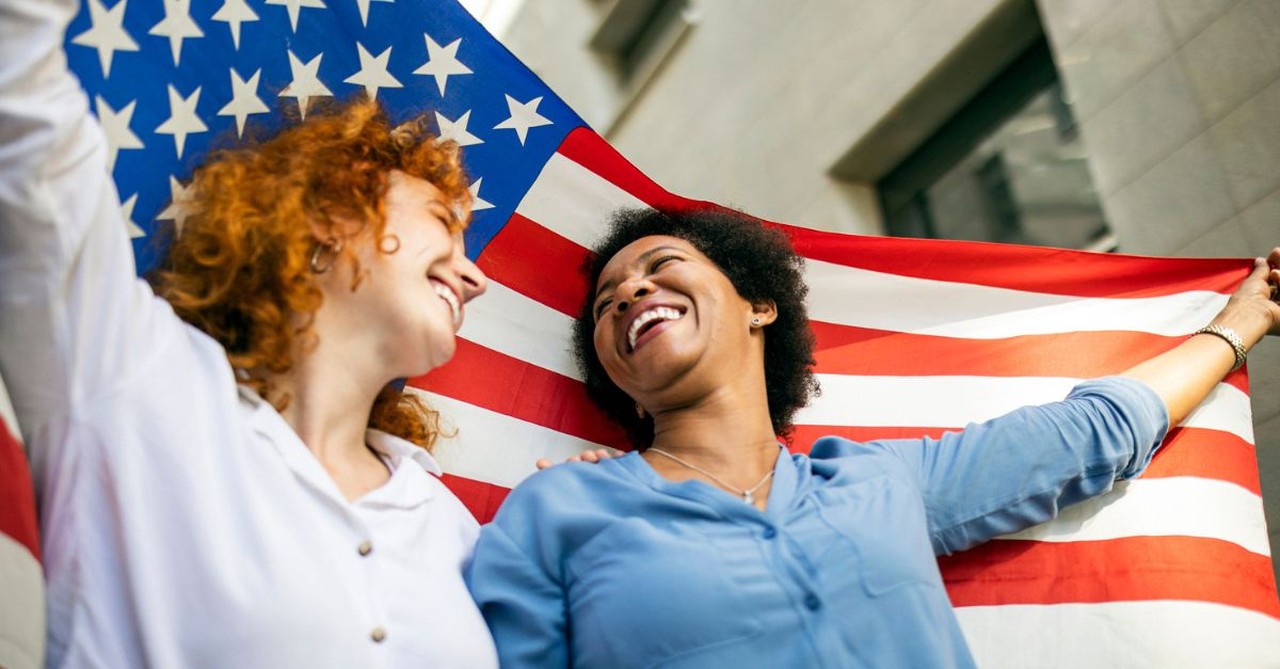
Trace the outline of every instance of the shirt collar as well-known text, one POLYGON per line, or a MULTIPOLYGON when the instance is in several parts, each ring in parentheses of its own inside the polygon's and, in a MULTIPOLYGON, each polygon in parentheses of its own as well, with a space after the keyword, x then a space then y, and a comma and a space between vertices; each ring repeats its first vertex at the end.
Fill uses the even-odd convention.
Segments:
POLYGON ((365 433, 366 442, 373 450, 391 459, 393 469, 398 467, 405 458, 411 459, 432 475, 439 477, 443 475, 443 471, 435 459, 423 448, 406 440, 382 431, 370 428, 365 433))

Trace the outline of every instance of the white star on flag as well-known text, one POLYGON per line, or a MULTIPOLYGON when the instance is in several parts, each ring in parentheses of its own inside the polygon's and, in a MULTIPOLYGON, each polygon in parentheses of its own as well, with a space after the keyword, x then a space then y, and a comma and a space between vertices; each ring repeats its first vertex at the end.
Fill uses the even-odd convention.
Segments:
POLYGON ((169 37, 173 59, 175 66, 179 64, 183 40, 187 38, 199 38, 205 35, 190 15, 190 8, 191 0, 164 0, 165 18, 151 28, 148 34, 169 37))
POLYGON ((163 211, 156 215, 156 220, 170 220, 174 222, 176 236, 182 236, 184 223, 195 211, 191 198, 190 186, 184 186, 176 177, 170 176, 169 181, 171 195, 169 203, 163 211))
POLYGON ((472 74, 472 70, 457 60, 457 53, 462 39, 458 38, 448 45, 443 47, 438 44, 428 35, 423 34, 428 52, 428 61, 413 72, 415 74, 431 76, 435 78, 441 97, 445 94, 446 85, 449 76, 454 75, 472 74))
POLYGON ((479 194, 483 177, 480 177, 475 180, 468 189, 472 197, 472 212, 488 209, 492 209, 495 205, 481 198, 479 194))
POLYGON ((228 23, 233 39, 234 46, 237 51, 239 47, 241 23, 251 22, 260 20, 259 16, 255 13, 245 0, 224 0, 224 4, 210 17, 214 20, 228 23))
POLYGON ((289 16, 292 30, 296 33, 299 15, 302 8, 327 8, 323 0, 266 0, 267 5, 285 6, 289 16))
POLYGON ((359 59, 361 64, 360 70, 343 81, 347 83, 362 85, 371 99, 376 99, 378 88, 402 88, 403 84, 395 78, 388 72, 389 60, 392 48, 390 47, 377 56, 373 56, 357 41, 359 59))
POLYGON ((367 26, 368 12, 372 1, 385 2, 390 3, 395 1, 393 0, 356 0, 362 21, 362 25, 367 26))
POLYGON ((108 173, 112 172, 120 150, 125 149, 145 149, 143 142, 129 127, 136 105, 136 100, 130 102, 117 112, 100 96, 95 96, 95 111, 108 143, 108 173))
POLYGON ((439 129, 439 141, 454 141, 461 147, 482 144, 483 140, 470 133, 467 128, 471 111, 469 110, 456 120, 452 121, 437 111, 435 115, 439 129))
POLYGON ((290 67, 293 78, 292 82, 278 95, 282 97, 293 97, 297 99, 301 118, 305 119, 308 104, 311 97, 332 96, 332 92, 318 79, 318 70, 324 53, 321 53, 305 64, 289 50, 290 67))
POLYGON ((127 0, 122 0, 109 10, 105 9, 100 0, 87 0, 92 24, 91 28, 73 38, 72 43, 97 49, 104 77, 109 77, 114 51, 139 51, 139 46, 123 27, 124 14, 126 10, 127 0))
POLYGON ((136 222, 132 220, 133 212, 139 195, 135 193, 121 204, 121 212, 126 224, 130 239, 135 239, 145 237, 146 233, 136 222))
POLYGON ((208 129, 199 116, 196 109, 201 91, 201 87, 197 87, 191 95, 184 98, 173 86, 168 85, 170 117, 154 130, 158 134, 168 134, 173 135, 178 158, 181 158, 187 136, 191 134, 206 132, 208 129))
POLYGON ((538 114, 536 109, 542 100, 541 96, 534 98, 525 104, 517 101, 509 95, 505 95, 511 116, 494 127, 494 129, 512 129, 517 133, 520 143, 524 145, 529 128, 552 125, 550 120, 538 114))
POLYGON ((234 116, 236 121, 238 137, 242 137, 245 123, 248 116, 252 114, 269 113, 270 109, 256 94, 262 69, 257 70, 247 81, 241 79, 235 69, 230 69, 231 84, 233 93, 233 99, 216 113, 220 116, 234 116))

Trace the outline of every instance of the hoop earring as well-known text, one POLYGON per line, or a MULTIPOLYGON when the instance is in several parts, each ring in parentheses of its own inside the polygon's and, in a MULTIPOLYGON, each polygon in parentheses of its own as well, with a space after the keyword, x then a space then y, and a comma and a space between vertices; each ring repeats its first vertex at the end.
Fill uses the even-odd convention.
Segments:
POLYGON ((401 245, 400 239, 397 235, 391 234, 382 237, 379 241, 378 247, 380 252, 390 255, 395 253, 400 249, 401 245), (393 242, 394 246, 389 249, 384 247, 384 244, 389 240, 393 242))
POLYGON ((341 241, 335 240, 328 242, 318 242, 311 256, 309 265, 311 270, 314 274, 321 274, 325 273, 331 269, 335 259, 341 252, 343 247, 341 241), (321 265, 322 252, 328 251, 331 255, 327 263, 321 265))

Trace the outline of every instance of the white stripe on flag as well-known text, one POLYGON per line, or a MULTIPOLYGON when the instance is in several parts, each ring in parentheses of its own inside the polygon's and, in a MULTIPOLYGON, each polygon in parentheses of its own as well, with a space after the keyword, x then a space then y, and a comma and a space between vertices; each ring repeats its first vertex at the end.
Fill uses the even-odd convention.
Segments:
POLYGON ((1280 656, 1280 621, 1255 611, 1205 602, 1163 600, 1078 604, 980 606, 955 609, 978 666, 988 669, 1021 669, 1046 666, 1077 667, 1124 667, 1128 669, 1202 669, 1206 667, 1275 667, 1280 656))
MULTIPOLYGON (((1020 335, 1096 331, 1130 331, 1172 336, 1190 333, 1209 320, 1225 303, 1227 296, 1210 291, 1189 291, 1169 296, 1145 298, 1080 298, 925 279, 859 269, 811 259, 806 261, 806 280, 810 288, 809 305, 811 318, 829 323, 909 333, 976 339, 995 339, 1020 335), (903 309, 902 304, 924 304, 924 308, 903 309)), ((618 207, 645 207, 643 202, 581 165, 557 154, 550 160, 516 212, 581 246, 588 247, 600 236, 603 224, 618 207)))
POLYGON ((562 313, 496 282, 491 282, 483 298, 467 305, 466 319, 459 336, 488 348, 571 378, 581 379, 570 353, 570 335, 572 331, 572 319, 562 313))
POLYGON ((813 260, 806 260, 806 281, 810 288, 808 304, 812 319, 836 324, 907 333, 970 339, 997 339, 1017 336, 1092 331, 1133 331, 1169 336, 1191 333, 1213 317, 1224 305, 1228 297, 1212 291, 1190 291, 1167 296, 1143 298, 1082 298, 911 277, 859 269, 813 260))
POLYGON ((1261 497, 1232 483, 1193 477, 1169 477, 1118 482, 1111 492, 1065 509, 1053 520, 1001 538, 1055 542, 1094 541, 1136 536, 1190 536, 1228 541, 1254 553, 1270 556, 1270 550, 1261 497))
MULTIPOLYGON (((1205 479, 1176 477, 1117 483, 1117 490, 1098 499, 1069 508, 1057 519, 1028 533, 1005 537, 1061 542, 1152 535, 1187 536, 1227 540, 1255 553, 1267 554, 1268 548, 1260 497, 1233 484, 1205 479)), ((423 393, 429 403, 442 413, 447 423, 459 426, 457 437, 441 439, 435 453, 443 468, 451 474, 509 488, 513 487, 535 471, 535 460, 543 456, 555 462, 600 445, 434 393, 423 393), (521 446, 512 452, 512 444, 521 446)))
POLYGON ((645 203, 579 164, 557 153, 548 160, 539 176, 517 207, 517 213, 586 248, 592 246, 605 230, 604 222, 619 208, 648 207, 645 203))
POLYGON ((440 439, 433 454, 448 473, 505 487, 511 488, 536 471, 535 460, 544 457, 558 463, 570 456, 603 446, 544 427, 438 394, 423 392, 426 401, 441 414, 446 425, 459 426, 456 436, 440 439))
MULTIPOLYGON (((921 376, 917 377, 867 376, 819 374, 823 393, 796 414, 795 423, 799 425, 825 425, 898 426, 960 428, 968 424, 996 417, 1023 406, 1043 404, 1064 398, 1079 379, 1048 377, 921 376)), ((1252 444, 1249 397, 1230 384, 1220 383, 1205 401, 1183 425, 1231 432, 1252 444)))
POLYGON ((6 388, 2 378, 0 381, 0 419, 15 438, 21 440, 20 427, 17 422, 16 415, 6 388))
MULTIPOLYGON (((572 361, 569 345, 573 319, 562 313, 499 283, 492 281, 484 299, 468 304, 466 320, 459 336, 489 348, 572 378, 580 378, 572 361)), ((912 326, 910 312, 915 310, 900 310, 900 317, 882 319, 876 326, 898 331, 912 326)), ((1197 312, 1168 326, 1174 330, 1205 321, 1197 312)), ((901 423, 882 416, 870 425, 916 425, 910 422, 901 423)), ((1062 397, 1069 385, 1060 392, 1044 395, 1040 401, 1051 401, 1062 397)), ((1094 323, 1093 328, 1104 330, 1123 329, 1111 326, 1119 323, 1094 323)), ((992 416, 1004 413, 1006 409, 997 413, 981 414, 962 412, 969 420, 982 415, 992 416)), ((954 423, 928 423, 932 425, 958 425, 954 423)), ((977 292, 997 290, 981 287, 977 292)), ((1124 309, 1111 309, 1112 316, 1124 309)), ((1095 303, 1104 303, 1108 300, 1094 300, 1095 303)), ((1067 310, 1074 310, 1074 306, 1068 304, 1067 310)), ((900 276, 897 280, 908 281, 900 276)))
POLYGON ((40 565, 25 546, 0 533, 0 582, 3 586, 3 594, 0 598, 0 667, 11 669, 33 669, 42 666, 45 640, 45 606, 43 588, 43 573, 40 565))

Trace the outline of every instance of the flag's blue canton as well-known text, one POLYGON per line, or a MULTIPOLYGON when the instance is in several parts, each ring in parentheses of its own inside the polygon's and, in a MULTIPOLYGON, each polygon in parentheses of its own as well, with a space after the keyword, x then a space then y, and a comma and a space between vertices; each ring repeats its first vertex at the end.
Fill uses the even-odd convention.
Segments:
POLYGON ((67 33, 68 60, 88 91, 92 107, 97 96, 120 118, 130 103, 136 103, 127 128, 144 147, 125 139, 112 169, 123 203, 136 194, 131 216, 145 236, 134 239, 140 272, 156 266, 173 224, 155 219, 170 201, 170 176, 185 182, 210 146, 227 146, 238 137, 235 114, 218 115, 233 99, 231 69, 246 83, 261 69, 256 96, 271 112, 248 115, 247 126, 278 127, 280 109, 297 109, 295 98, 279 96, 294 80, 290 53, 303 65, 320 56, 317 79, 337 98, 345 99, 363 90, 364 84, 345 81, 362 70, 360 44, 371 61, 391 49, 387 71, 403 88, 379 87, 375 96, 398 118, 429 111, 433 130, 440 131, 437 112, 452 126, 469 112, 465 131, 483 142, 464 147, 465 162, 473 180, 482 179, 478 197, 494 207, 477 210, 466 240, 473 259, 505 223, 545 163, 569 131, 585 123, 453 0, 128 0, 87 0, 67 33), (178 133, 156 133, 171 117, 170 86, 185 100, 200 88, 195 110, 207 131, 187 134, 180 157, 176 146, 182 124, 169 123, 178 133), (523 144, 515 128, 497 128, 512 115, 507 98, 526 104, 540 97, 535 113, 551 123, 528 127, 523 144), (444 50, 461 37, 455 58, 463 67, 439 68, 449 57, 430 58, 426 36, 444 50), (103 39, 113 24, 111 14, 122 11, 126 38, 103 39), (468 68, 472 73, 447 75, 443 99, 433 70, 455 71, 468 68), (127 49, 109 49, 92 46, 106 41, 127 49), (204 36, 174 39, 165 35, 196 33, 204 36), (225 18, 254 15, 258 20, 229 21, 225 18), (103 58, 110 51, 109 72, 104 77, 103 58), (239 48, 233 42, 233 28, 239 24, 239 48), (174 63, 173 44, 180 43, 178 65, 174 63), (291 26, 291 14, 297 14, 296 32, 291 26))

